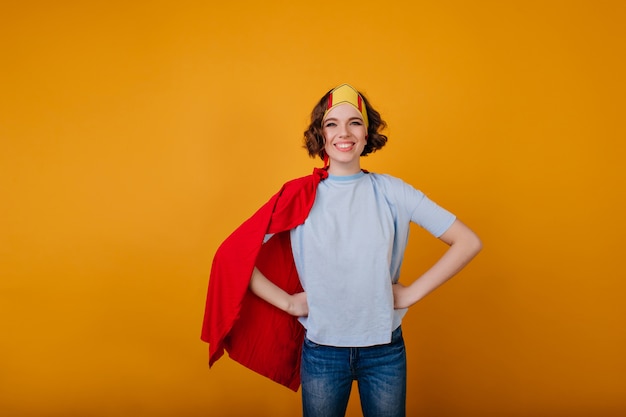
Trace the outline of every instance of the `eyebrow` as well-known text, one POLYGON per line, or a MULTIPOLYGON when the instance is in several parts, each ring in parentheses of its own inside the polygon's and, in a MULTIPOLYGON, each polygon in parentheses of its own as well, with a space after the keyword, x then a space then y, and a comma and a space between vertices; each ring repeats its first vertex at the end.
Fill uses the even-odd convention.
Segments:
MULTIPOLYGON (((356 120, 363 121, 363 119, 362 117, 354 116, 349 118, 348 121, 356 120)), ((324 123, 328 121, 336 121, 339 119, 332 117, 325 119, 324 123)))

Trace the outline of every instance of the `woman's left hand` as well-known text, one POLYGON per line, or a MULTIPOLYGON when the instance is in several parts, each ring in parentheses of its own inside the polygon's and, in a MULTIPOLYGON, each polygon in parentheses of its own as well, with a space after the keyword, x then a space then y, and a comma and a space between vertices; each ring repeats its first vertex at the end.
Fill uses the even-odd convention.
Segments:
POLYGON ((409 295, 406 287, 402 284, 398 282, 392 285, 392 289, 394 300, 394 309, 400 309, 407 308, 411 306, 409 295))
POLYGON ((408 286, 397 283, 392 286, 395 309, 407 308, 416 303, 445 282, 461 270, 482 248, 482 244, 477 235, 458 219, 450 226, 450 228, 439 238, 444 242, 449 245, 448 249, 438 261, 420 277, 408 286))

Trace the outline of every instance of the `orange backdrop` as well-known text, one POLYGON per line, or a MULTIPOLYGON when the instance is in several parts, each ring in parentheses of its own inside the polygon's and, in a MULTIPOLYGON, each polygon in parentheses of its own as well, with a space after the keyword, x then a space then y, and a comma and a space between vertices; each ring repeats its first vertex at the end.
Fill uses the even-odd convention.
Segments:
MULTIPOLYGON (((10 416, 294 416, 300 412, 300 396, 223 358, 209 371, 206 345, 198 340, 212 254, 223 239, 288 179, 309 173, 319 162, 308 159, 300 143, 310 110, 325 90, 347 81, 366 93, 388 122, 389 146, 364 160, 367 169, 403 177, 472 226, 484 240, 484 250, 467 270, 411 310, 404 323, 409 355, 409 416, 617 416, 626 414, 626 281, 622 266, 625 190, 625 1, 473 1, 218 2, 184 1, 12 2, 0 11, 1 74, 0 113, 0 414, 10 416)), ((435 260, 445 246, 415 228, 402 272, 407 283, 435 260)), ((358 399, 352 398, 348 416, 359 416, 358 399)))

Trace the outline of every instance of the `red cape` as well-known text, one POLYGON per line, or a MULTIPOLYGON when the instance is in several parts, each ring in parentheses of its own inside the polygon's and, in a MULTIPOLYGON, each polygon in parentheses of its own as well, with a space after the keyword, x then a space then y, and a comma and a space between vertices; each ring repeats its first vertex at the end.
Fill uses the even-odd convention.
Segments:
POLYGON ((209 344, 209 366, 219 359, 226 350, 231 358, 252 370, 296 391, 300 384, 300 359, 304 330, 296 318, 263 301, 247 290, 255 266, 270 280, 290 294, 302 291, 292 255, 289 230, 303 223, 307 217, 314 202, 317 186, 328 174, 326 170, 316 168, 312 175, 290 181, 252 216, 234 231, 219 247, 214 257, 210 275, 201 339, 209 344), (266 234, 275 234, 268 242, 262 244, 266 234))

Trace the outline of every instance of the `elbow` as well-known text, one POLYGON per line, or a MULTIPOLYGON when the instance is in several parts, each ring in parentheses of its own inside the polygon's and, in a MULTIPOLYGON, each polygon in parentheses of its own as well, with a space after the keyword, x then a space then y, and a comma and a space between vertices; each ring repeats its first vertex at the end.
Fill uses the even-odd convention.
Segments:
POLYGON ((482 249, 483 245, 481 240, 476 233, 461 222, 457 220, 448 231, 445 232, 440 238, 446 243, 451 246, 456 246, 459 250, 467 255, 470 259, 477 255, 482 249))
POLYGON ((483 248, 483 244, 481 240, 476 234, 472 233, 472 237, 468 243, 469 249, 471 250, 472 256, 473 257, 477 255, 482 249, 483 248))
POLYGON ((472 231, 468 229, 466 233, 461 236, 458 241, 452 243, 456 244, 460 247, 469 259, 474 258, 482 249, 483 245, 481 239, 472 231))

